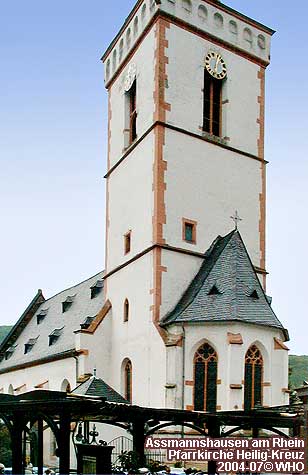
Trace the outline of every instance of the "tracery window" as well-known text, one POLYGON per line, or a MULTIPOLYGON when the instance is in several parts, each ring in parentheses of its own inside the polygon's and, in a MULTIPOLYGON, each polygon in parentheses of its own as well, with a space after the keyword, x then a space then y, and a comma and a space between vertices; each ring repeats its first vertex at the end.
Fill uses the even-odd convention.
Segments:
POLYGON ((208 343, 204 343, 196 352, 194 358, 194 410, 203 411, 214 412, 216 411, 217 395, 217 375, 218 357, 216 352, 208 343))
POLYGON ((245 358, 245 374, 244 405, 244 409, 247 410, 253 409, 257 405, 262 404, 262 392, 263 370, 263 360, 262 355, 260 351, 256 345, 252 345, 247 352, 245 358))

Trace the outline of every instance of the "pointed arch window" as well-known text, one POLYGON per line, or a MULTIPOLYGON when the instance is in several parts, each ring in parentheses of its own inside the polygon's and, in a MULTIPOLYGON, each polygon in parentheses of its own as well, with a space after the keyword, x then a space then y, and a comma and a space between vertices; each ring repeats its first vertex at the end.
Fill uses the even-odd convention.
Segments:
POLYGON ((256 345, 252 345, 247 352, 245 358, 245 374, 244 407, 245 410, 249 410, 253 409, 257 405, 262 404, 262 392, 263 370, 263 360, 262 355, 260 351, 256 345))
POLYGON ((124 370, 124 396, 127 401, 132 402, 132 364, 130 360, 128 360, 125 365, 124 370))
POLYGON ((215 136, 219 137, 221 136, 222 100, 222 81, 211 76, 208 72, 206 68, 204 68, 204 81, 203 104, 203 131, 215 136))
POLYGON ((201 411, 216 412, 217 396, 217 375, 218 357, 216 352, 208 343, 204 343, 196 352, 194 358, 194 410, 201 411))
POLYGON ((123 321, 126 322, 129 320, 129 302, 127 298, 124 303, 124 312, 123 321))

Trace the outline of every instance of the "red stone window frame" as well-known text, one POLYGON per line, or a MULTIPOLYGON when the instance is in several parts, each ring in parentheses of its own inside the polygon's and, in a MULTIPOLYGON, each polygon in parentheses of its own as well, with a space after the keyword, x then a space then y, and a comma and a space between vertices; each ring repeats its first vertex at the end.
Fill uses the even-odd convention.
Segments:
POLYGON ((131 230, 124 235, 124 253, 125 255, 129 253, 131 250, 131 230))
POLYGON ((196 244, 197 240, 196 241, 197 229, 197 221, 194 221, 186 218, 182 218, 182 239, 187 243, 192 244, 196 244), (192 239, 187 239, 188 227, 191 229, 191 233, 192 239))
POLYGON ((194 371, 193 394, 193 402, 194 410, 215 412, 217 408, 217 387, 218 381, 217 377, 218 365, 218 357, 217 353, 209 343, 205 343, 200 347, 199 347, 194 356, 194 371))
POLYGON ((245 356, 245 368, 244 391, 244 409, 249 410, 253 409, 257 404, 263 404, 263 390, 264 368, 264 362, 261 351, 259 349, 256 345, 252 345, 248 350, 245 356), (259 399, 261 400, 256 400, 256 394, 259 394, 259 399))

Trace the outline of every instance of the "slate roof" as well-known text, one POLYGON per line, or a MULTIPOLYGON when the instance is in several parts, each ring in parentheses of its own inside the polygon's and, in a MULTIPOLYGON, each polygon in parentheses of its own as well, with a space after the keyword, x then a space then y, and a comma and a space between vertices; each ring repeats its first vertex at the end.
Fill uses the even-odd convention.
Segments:
POLYGON ((92 376, 86 381, 82 383, 73 390, 72 393, 73 394, 85 396, 98 396, 106 398, 107 402, 119 403, 130 404, 127 400, 101 379, 96 377, 97 376, 92 376))
POLYGON ((91 299, 91 289, 97 281, 103 279, 104 271, 70 288, 65 290, 46 300, 42 299, 40 304, 29 318, 26 311, 13 328, 8 336, 0 346, 0 353, 7 351, 8 347, 13 347, 12 355, 6 360, 5 358, 0 361, 0 370, 17 365, 26 363, 49 356, 55 355, 75 348, 75 336, 74 331, 80 330, 80 325, 84 322, 87 317, 95 317, 103 307, 104 303, 104 294, 103 289, 95 298, 91 299), (69 309, 64 314, 62 311, 62 304, 66 299, 74 295, 73 301, 69 309), (61 333, 56 341, 53 345, 49 346, 49 336, 55 331, 61 329, 61 333), (35 339, 37 339, 31 350, 26 355, 24 352, 26 343, 35 339), (37 322, 37 315, 45 315, 39 324, 37 322), (20 332, 19 327, 23 329, 20 332))
POLYGON ((172 323, 195 322, 229 322, 236 321, 273 327, 282 330, 288 340, 288 334, 272 309, 260 283, 243 241, 238 230, 234 230, 225 237, 218 237, 207 252, 199 271, 173 310, 162 320, 161 325, 165 326, 172 323), (218 291, 210 292, 215 285, 218 291))

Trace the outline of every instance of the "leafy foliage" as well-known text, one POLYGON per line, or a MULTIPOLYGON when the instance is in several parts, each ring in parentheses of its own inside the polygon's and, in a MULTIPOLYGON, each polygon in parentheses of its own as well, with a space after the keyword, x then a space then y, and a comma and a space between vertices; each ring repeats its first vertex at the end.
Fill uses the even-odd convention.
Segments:
POLYGON ((306 355, 296 356, 298 355, 289 355, 289 385, 291 389, 299 387, 303 385, 303 380, 308 381, 308 356, 306 355))
POLYGON ((10 326, 0 326, 0 344, 6 336, 8 334, 12 327, 10 326))
POLYGON ((11 461, 11 439, 8 430, 4 424, 0 421, 0 463, 4 464, 6 467, 10 467, 12 462, 11 461))
POLYGON ((133 451, 123 451, 118 457, 117 462, 122 468, 122 469, 126 470, 131 473, 138 473, 138 469, 140 468, 142 464, 140 458, 139 458, 137 453, 133 451))

